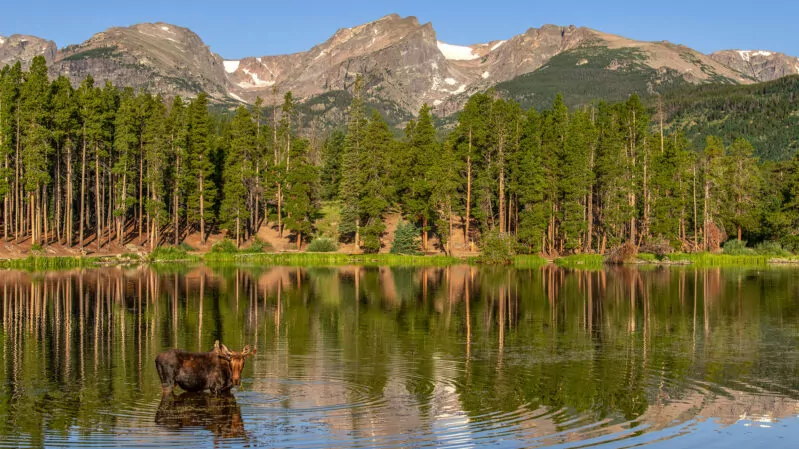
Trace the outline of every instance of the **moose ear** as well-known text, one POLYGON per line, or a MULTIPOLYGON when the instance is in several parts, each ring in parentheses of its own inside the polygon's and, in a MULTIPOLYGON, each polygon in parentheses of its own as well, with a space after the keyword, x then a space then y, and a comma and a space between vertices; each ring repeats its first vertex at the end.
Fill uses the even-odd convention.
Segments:
POLYGON ((220 344, 219 340, 216 340, 214 344, 213 350, 215 351, 219 351, 220 349, 220 344))
POLYGON ((245 352, 246 357, 249 357, 256 354, 257 350, 258 349, 254 346, 250 347, 248 344, 246 348, 245 346, 245 350, 248 352, 245 352))
POLYGON ((230 357, 231 353, 231 352, 227 347, 226 345, 222 344, 221 345, 221 353, 227 356, 228 357, 230 357))

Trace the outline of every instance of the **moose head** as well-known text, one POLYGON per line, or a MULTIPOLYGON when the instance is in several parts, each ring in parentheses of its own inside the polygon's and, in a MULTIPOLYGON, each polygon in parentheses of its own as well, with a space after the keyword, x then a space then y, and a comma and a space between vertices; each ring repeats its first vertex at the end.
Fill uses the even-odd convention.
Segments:
POLYGON ((257 349, 247 344, 241 351, 232 351, 225 345, 216 340, 213 351, 217 353, 220 358, 227 361, 230 365, 232 381, 233 386, 241 386, 241 373, 244 367, 247 358, 248 358, 256 353, 257 349))

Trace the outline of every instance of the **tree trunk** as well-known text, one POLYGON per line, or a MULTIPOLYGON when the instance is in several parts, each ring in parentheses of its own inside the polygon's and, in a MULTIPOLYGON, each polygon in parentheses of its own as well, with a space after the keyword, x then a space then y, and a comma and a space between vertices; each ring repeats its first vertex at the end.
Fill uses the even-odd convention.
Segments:
POLYGON ((138 236, 140 240, 140 244, 144 244, 143 231, 143 205, 144 201, 143 190, 144 168, 143 166, 144 160, 144 145, 142 142, 140 145, 139 184, 138 206, 138 236))
POLYGON ((73 208, 74 204, 73 195, 73 175, 72 170, 73 170, 71 158, 71 145, 69 145, 67 149, 67 165, 66 202, 65 227, 66 243, 70 248, 73 244, 73 231, 74 229, 73 222, 74 213, 73 208))
POLYGON ((472 144, 472 130, 470 127, 469 132, 469 138, 467 160, 467 187, 466 208, 465 217, 466 215, 465 228, 465 240, 467 244, 471 242, 470 231, 471 194, 472 186, 472 164, 471 160, 472 144))
POLYGON ((86 194, 85 190, 86 178, 86 152, 85 129, 84 125, 84 136, 82 152, 81 179, 81 198, 80 213, 79 236, 79 247, 82 252, 84 247, 84 245, 85 211, 85 200, 86 194))
POLYGON ((201 172, 199 175, 199 198, 200 220, 200 231, 201 243, 205 246, 205 231, 204 208, 204 200, 203 179, 203 175, 201 172))
POLYGON ((101 249, 101 239, 102 217, 103 211, 101 201, 100 175, 99 156, 99 144, 95 143, 95 202, 96 214, 95 218, 96 228, 96 247, 98 251, 101 249))

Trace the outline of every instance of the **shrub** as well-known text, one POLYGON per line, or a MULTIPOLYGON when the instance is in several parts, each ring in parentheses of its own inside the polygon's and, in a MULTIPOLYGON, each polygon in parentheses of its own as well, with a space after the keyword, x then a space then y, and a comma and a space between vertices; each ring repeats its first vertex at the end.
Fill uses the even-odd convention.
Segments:
POLYGON ((196 251, 196 248, 195 248, 188 244, 184 242, 182 242, 176 247, 184 251, 188 252, 192 251, 196 251))
POLYGON ((253 242, 244 252, 250 253, 254 253, 271 252, 273 248, 271 244, 263 241, 256 237, 253 242))
POLYGON ((783 249, 790 252, 795 253, 799 252, 799 235, 788 235, 780 239, 780 242, 783 249))
POLYGON ((238 249, 233 241, 227 238, 224 238, 218 242, 213 245, 210 252, 217 253, 234 253, 238 252, 238 249))
POLYGON ((627 242, 618 247, 613 249, 608 256, 607 263, 620 264, 627 263, 632 261, 637 258, 638 251, 636 246, 631 242, 627 242))
POLYGON ((778 242, 774 241, 765 241, 767 242, 762 242, 756 246, 755 251, 759 255, 782 256, 786 256, 790 255, 790 252, 784 249, 782 245, 778 242))
POLYGON ((398 254, 415 255, 419 253, 420 240, 419 237, 419 230, 412 223, 400 222, 394 234, 394 240, 390 252, 393 254, 398 254))
POLYGON ((723 248, 723 253, 729 255, 743 255, 752 254, 753 252, 751 249, 746 247, 746 241, 739 241, 735 238, 724 243, 723 248))
POLYGON ((329 238, 325 237, 320 237, 312 240, 306 249, 307 252, 321 253, 325 253, 334 252, 338 250, 336 242, 329 238))
POLYGON ((362 249, 366 253, 373 254, 378 253, 381 247, 380 236, 385 230, 385 226, 382 222, 378 221, 361 228, 361 234, 363 241, 362 249))
POLYGON ((34 243, 31 247, 31 252, 35 253, 39 253, 43 252, 43 248, 41 244, 37 242, 38 243, 34 243))
POLYGON ((481 254, 478 261, 487 264, 508 264, 513 262, 515 257, 515 243, 513 238, 506 234, 495 231, 490 231, 485 236, 481 245, 481 254))

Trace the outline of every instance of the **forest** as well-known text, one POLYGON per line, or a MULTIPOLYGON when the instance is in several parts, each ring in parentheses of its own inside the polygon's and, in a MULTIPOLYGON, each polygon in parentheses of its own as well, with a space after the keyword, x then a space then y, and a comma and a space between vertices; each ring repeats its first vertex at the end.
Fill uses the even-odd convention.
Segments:
POLYGON ((490 91, 470 97, 452 130, 438 130, 428 105, 398 133, 375 111, 367 111, 362 79, 356 81, 345 127, 322 137, 301 135, 296 101, 289 91, 280 107, 267 109, 259 98, 253 106, 240 106, 229 116, 210 114, 208 97, 166 99, 109 84, 98 86, 89 77, 75 89, 65 77, 49 80, 45 60, 38 56, 26 72, 17 64, 0 71, 0 189, 3 241, 28 242, 35 248, 58 244, 90 251, 114 243, 147 246, 178 245, 189 235, 197 232, 204 243, 210 234, 223 232, 240 247, 267 225, 292 238, 299 250, 318 236, 354 245, 355 250, 370 253, 380 251, 388 213, 400 213, 406 223, 401 229, 415 228, 422 251, 453 253, 453 233, 462 232, 466 241, 481 245, 491 237, 511 244, 518 253, 550 255, 604 253, 625 243, 689 252, 718 250, 728 239, 799 249, 796 231, 799 218, 799 160, 759 161, 747 134, 732 139, 709 136, 699 143, 664 124, 663 112, 651 115, 637 95, 618 103, 602 103, 569 110, 559 94, 547 110, 527 109, 490 91), (323 204, 334 204, 341 214, 335 229, 322 232, 317 226, 323 204))

